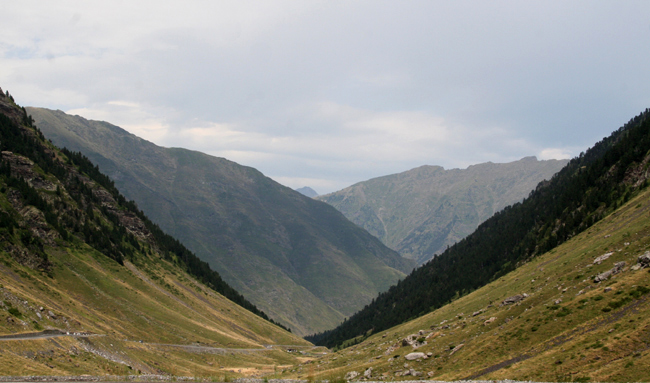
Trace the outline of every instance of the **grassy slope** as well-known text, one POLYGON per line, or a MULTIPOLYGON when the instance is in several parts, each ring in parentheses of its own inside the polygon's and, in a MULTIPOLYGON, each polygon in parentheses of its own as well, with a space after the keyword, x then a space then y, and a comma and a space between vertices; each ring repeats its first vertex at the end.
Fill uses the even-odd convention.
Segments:
POLYGON ((394 379, 414 379, 395 376, 396 371, 404 370, 404 364, 437 380, 452 380, 469 378, 550 381, 647 381, 650 365, 650 293, 634 298, 629 295, 639 286, 650 287, 650 269, 631 270, 639 255, 650 249, 650 190, 646 189, 618 210, 583 233, 494 282, 435 311, 417 319, 372 336, 360 344, 334 353, 313 364, 287 370, 284 376, 313 374, 316 378, 339 377, 350 371, 362 372, 369 367, 373 367, 373 377, 385 376, 394 379), (425 345, 415 350, 410 346, 387 349, 420 330, 432 335, 425 345), (623 272, 599 284, 593 282, 594 276, 609 269, 618 261, 628 262, 623 272), (407 361, 402 357, 413 351, 431 352, 433 357, 420 361, 407 361), (525 292, 530 296, 518 304, 499 306, 504 298, 525 292), (600 265, 592 264, 595 258, 608 252, 615 253, 600 265), (465 345, 452 355, 450 347, 465 345), (616 302, 624 302, 627 296, 630 301, 616 308, 616 302), (496 317, 494 322, 484 326, 485 320, 496 317), (471 314, 480 310, 486 310, 475 317, 471 314), (389 363, 389 357, 401 356, 389 363))
MULTIPOLYGON (((103 336, 82 339, 58 338, 47 340, 13 341, 0 340, 2 351, 0 366, 3 375, 32 375, 125 374, 134 372, 223 377, 227 372, 243 369, 246 374, 272 370, 273 366, 297 363, 297 358, 282 350, 266 350, 265 345, 291 345, 310 346, 307 342, 265 321, 210 290, 174 266, 164 261, 146 262, 142 258, 137 266, 126 262, 124 267, 80 242, 71 248, 50 249, 48 256, 55 266, 50 276, 20 265, 4 252, 0 253, 0 292, 3 302, 0 312, 0 335, 37 331, 53 328, 69 331, 89 331, 103 336), (224 348, 260 350, 255 352, 241 353, 234 350, 224 354, 196 353, 165 345, 197 345, 224 348), (17 316, 9 312, 10 307, 21 312, 17 316), (48 317, 48 310, 56 314, 56 319, 48 317)), ((242 373, 229 373, 234 377, 242 373)))
POLYGON ((384 244, 421 264, 474 231, 478 225, 506 206, 519 202, 544 179, 549 179, 569 161, 563 160, 537 161, 533 156, 517 161, 503 164, 485 163, 471 166, 466 169, 446 169, 436 166, 424 166, 397 174, 381 177, 358 183, 340 191, 316 198, 334 206, 348 218, 382 240, 384 244))
POLYGON ((60 112, 28 107, 28 112, 34 116, 39 127, 54 143, 85 154, 115 181, 116 185, 128 199, 133 199, 148 216, 217 270, 226 281, 271 317, 292 328, 293 332, 303 335, 331 328, 372 300, 379 292, 387 289, 412 268, 413 264, 381 244, 378 240, 349 222, 330 206, 303 196, 270 180, 254 169, 241 166, 230 161, 183 149, 161 148, 107 123, 87 120, 60 112))

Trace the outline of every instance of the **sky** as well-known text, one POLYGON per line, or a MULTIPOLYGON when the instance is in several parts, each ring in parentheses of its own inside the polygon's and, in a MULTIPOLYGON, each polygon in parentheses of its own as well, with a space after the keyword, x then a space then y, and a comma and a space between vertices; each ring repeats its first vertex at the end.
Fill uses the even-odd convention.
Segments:
POLYGON ((108 121, 161 146, 197 150, 255 168, 284 185, 294 188, 310 186, 322 195, 365 180, 426 165, 460 168, 483 162, 509 162, 528 156, 546 159, 574 157, 650 106, 650 1, 409 1, 338 1, 12 1, 0 0, 0 88, 9 91, 20 105, 58 109, 90 119, 108 121))

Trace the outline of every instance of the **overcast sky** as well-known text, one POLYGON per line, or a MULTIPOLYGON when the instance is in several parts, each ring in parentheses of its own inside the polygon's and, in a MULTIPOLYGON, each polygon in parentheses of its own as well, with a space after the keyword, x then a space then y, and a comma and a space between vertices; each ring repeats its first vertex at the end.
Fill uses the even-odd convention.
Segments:
POLYGON ((309 185, 322 195, 373 177, 400 172, 425 164, 455 168, 483 162, 507 162, 534 155, 541 159, 573 157, 650 106, 650 1, 238 1, 20 1, 3 1, 0 13, 0 86, 12 94, 20 105, 47 107, 93 119, 108 121, 159 145, 193 149, 255 167, 278 182, 293 188, 309 185))

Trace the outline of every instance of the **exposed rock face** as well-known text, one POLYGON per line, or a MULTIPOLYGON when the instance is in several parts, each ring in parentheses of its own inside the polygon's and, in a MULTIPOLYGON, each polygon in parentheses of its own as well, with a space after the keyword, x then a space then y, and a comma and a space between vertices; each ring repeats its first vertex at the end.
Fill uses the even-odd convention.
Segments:
POLYGON ((363 373, 364 378, 368 379, 371 378, 372 373, 373 369, 374 368, 370 367, 364 372, 364 375, 363 373))
POLYGON ((594 279, 594 282, 597 283, 606 280, 613 275, 617 274, 625 267, 626 263, 626 262, 622 261, 615 264, 613 268, 609 270, 597 275, 594 279))

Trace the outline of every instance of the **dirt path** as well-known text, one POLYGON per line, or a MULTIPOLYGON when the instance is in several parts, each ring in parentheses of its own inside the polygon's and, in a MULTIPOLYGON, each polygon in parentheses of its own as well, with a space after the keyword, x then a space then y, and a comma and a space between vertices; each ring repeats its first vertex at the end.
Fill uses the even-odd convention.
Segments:
POLYGON ((87 332, 66 332, 59 330, 46 330, 41 332, 33 333, 28 333, 5 335, 0 335, 0 341, 7 340, 24 340, 45 339, 65 336, 82 337, 98 336, 100 335, 87 332))

